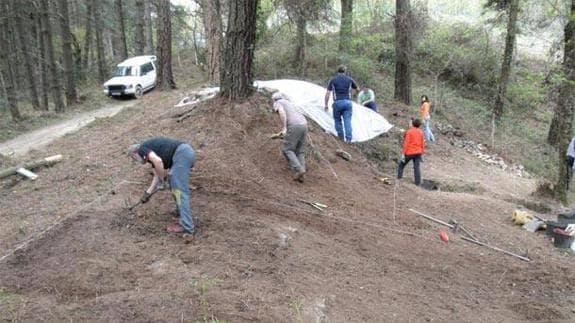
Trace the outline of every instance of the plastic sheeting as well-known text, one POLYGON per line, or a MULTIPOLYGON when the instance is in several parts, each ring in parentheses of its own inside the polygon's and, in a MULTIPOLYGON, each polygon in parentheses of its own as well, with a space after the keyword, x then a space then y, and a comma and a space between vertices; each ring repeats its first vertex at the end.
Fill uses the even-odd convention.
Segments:
MULTIPOLYGON (((333 135, 337 136, 335 129, 331 105, 334 98, 330 98, 328 111, 324 111, 324 101, 326 88, 306 81, 283 79, 285 80, 256 81, 255 86, 259 88, 266 88, 280 91, 306 116, 314 121, 325 130, 333 135)), ((393 126, 381 115, 353 101, 352 122, 352 142, 363 142, 371 139, 389 131, 393 126)))
MULTIPOLYGON (((325 88, 306 81, 283 79, 285 80, 256 81, 254 84, 257 88, 267 88, 271 90, 277 90, 284 94, 299 110, 299 111, 322 127, 325 131, 337 136, 335 129, 331 105, 333 101, 332 97, 330 98, 328 111, 324 111, 324 101, 326 90, 325 88)), ((377 113, 354 102, 353 101, 352 122, 352 142, 363 142, 371 139, 389 131, 393 126, 384 117, 377 113)), ((217 87, 212 87, 203 89, 186 98, 182 99, 175 107, 179 107, 193 104, 214 97, 220 89, 217 87)))

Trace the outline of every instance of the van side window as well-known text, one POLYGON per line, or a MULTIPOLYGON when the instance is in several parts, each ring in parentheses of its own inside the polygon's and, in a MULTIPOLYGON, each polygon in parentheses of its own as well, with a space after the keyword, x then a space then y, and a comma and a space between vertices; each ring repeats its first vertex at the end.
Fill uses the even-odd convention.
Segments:
POLYGON ((152 64, 151 63, 147 63, 141 66, 141 75, 144 75, 149 72, 153 70, 152 64))

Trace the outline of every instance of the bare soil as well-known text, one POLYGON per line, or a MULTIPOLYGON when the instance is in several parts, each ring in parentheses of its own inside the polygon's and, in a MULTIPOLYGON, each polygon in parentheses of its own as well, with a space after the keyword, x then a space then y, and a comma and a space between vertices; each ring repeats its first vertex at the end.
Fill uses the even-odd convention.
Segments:
POLYGON ((85 129, 58 140, 41 152, 32 152, 27 158, 58 153, 66 155, 64 162, 38 172, 40 176, 35 182, 11 179, 0 182, 0 318, 9 321, 201 322, 208 321, 252 322, 344 322, 439 321, 474 322, 487 320, 501 322, 533 321, 566 322, 575 320, 573 255, 556 250, 543 233, 530 234, 511 223, 511 215, 516 206, 511 200, 537 200, 529 194, 535 189, 535 180, 518 178, 483 164, 438 135, 438 142, 430 146, 423 167, 424 178, 474 189, 432 192, 413 185, 410 168, 402 181, 393 182, 393 162, 379 169, 353 145, 345 145, 312 124, 306 183, 294 182, 276 140, 266 139, 278 130, 277 117, 269 111, 270 101, 259 94, 243 103, 228 103, 218 100, 201 103, 186 120, 176 122, 181 110, 171 108, 180 97, 154 92, 113 118, 98 120, 85 129), (191 178, 192 208, 200 232, 184 237, 165 233, 175 204, 167 191, 156 194, 149 203, 129 212, 126 205, 137 200, 151 179, 150 169, 133 164, 123 151, 129 144, 157 135, 171 136, 193 144, 198 156, 191 178), (439 239, 440 227, 410 212, 411 208, 447 221, 455 218, 486 242, 532 258, 530 263, 460 240, 459 235, 451 232, 448 244, 439 239), (329 206, 323 213, 298 200, 318 202, 329 206), (351 163, 334 155, 340 147, 352 154, 351 163), (391 177, 391 185, 381 182, 380 177, 391 177))

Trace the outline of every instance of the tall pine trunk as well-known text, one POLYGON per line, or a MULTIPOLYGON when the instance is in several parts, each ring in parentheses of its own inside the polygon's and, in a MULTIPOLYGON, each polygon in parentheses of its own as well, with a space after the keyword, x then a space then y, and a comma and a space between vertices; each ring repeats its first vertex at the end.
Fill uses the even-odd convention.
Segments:
POLYGON ((203 19, 207 41, 207 62, 208 82, 213 85, 218 85, 220 80, 220 70, 223 41, 222 28, 223 30, 221 15, 220 4, 220 0, 205 0, 201 1, 203 13, 203 19))
POLYGON ((65 105, 62 98, 61 87, 59 81, 59 75, 56 63, 52 39, 52 34, 50 20, 50 11, 49 0, 41 0, 41 7, 42 31, 46 52, 46 56, 49 72, 49 86, 56 112, 65 112, 65 105))
POLYGON ((341 18, 339 48, 340 51, 349 51, 351 47, 352 34, 353 22, 353 0, 341 0, 341 18))
MULTIPOLYGON (((153 30, 152 15, 151 10, 151 5, 150 0, 146 1, 145 2, 145 7, 144 5, 145 13, 145 32, 146 36, 145 39, 146 43, 145 48, 145 52, 149 54, 153 54, 154 53, 153 30)), ((214 2, 218 1, 219 3, 219 0, 213 0, 214 2)))
POLYGON ((563 72, 564 76, 559 93, 558 103, 555 112, 555 119, 557 119, 558 147, 558 160, 559 172, 557 182, 554 188, 554 193, 557 198, 565 204, 567 201, 567 193, 570 181, 569 174, 569 166, 565 161, 567 148, 573 134, 573 121, 575 106, 575 0, 572 0, 568 24, 564 28, 564 53, 563 72))
POLYGON ((411 103, 411 66, 410 61, 412 57, 412 47, 410 0, 396 0, 395 34, 395 79, 394 98, 408 105, 411 103))
POLYGON ((72 35, 70 29, 68 9, 68 5, 67 0, 59 0, 61 36, 62 42, 63 63, 65 86, 65 93, 68 106, 69 105, 75 103, 77 99, 74 70, 74 64, 72 52, 72 35))
POLYGON ((229 1, 229 14, 223 54, 223 63, 221 69, 221 90, 220 95, 230 100, 234 100, 247 98, 253 91, 253 72, 252 67, 255 49, 257 12, 258 0, 238 0, 236 1, 229 1))
POLYGON ((41 110, 38 92, 36 84, 35 77, 33 62, 32 58, 29 33, 25 31, 25 29, 22 17, 26 15, 25 11, 23 6, 15 6, 14 10, 16 11, 14 15, 16 31, 21 45, 20 49, 20 53, 24 58, 25 69, 28 82, 28 88, 30 97, 30 101, 32 105, 35 110, 41 110))
POLYGON ((519 8, 519 0, 509 0, 507 32, 503 59, 497 93, 493 108, 494 119, 499 120, 503 114, 504 108, 504 103, 506 96, 507 86, 510 74, 513 55, 513 51, 517 32, 517 20, 519 8))
POLYGON ((41 93, 40 100, 42 110, 47 111, 49 110, 49 102, 48 95, 49 91, 48 84, 48 65, 46 57, 46 48, 45 41, 43 35, 42 18, 40 14, 36 18, 38 34, 39 53, 39 57, 38 61, 40 74, 40 83, 41 93))
MULTIPOLYGON (((145 55, 145 36, 144 32, 145 22, 145 0, 136 0, 136 10, 135 33, 135 49, 136 55, 145 55)), ((158 0, 159 4, 164 0, 158 0)))
MULTIPOLYGON (((16 77, 13 64, 14 58, 13 52, 10 51, 9 27, 10 23, 8 18, 4 17, 0 21, 0 42, 3 46, 0 46, 0 73, 2 74, 3 80, 4 90, 7 96, 8 106, 13 120, 18 121, 22 119, 19 109, 16 94, 15 85, 14 87, 16 77)), ((8 3, 4 2, 0 8, 3 12, 8 13, 8 3)))
POLYGON ((122 0, 115 0, 115 9, 117 13, 118 17, 117 16, 118 21, 119 31, 119 54, 121 59, 123 60, 127 59, 128 55, 127 44, 126 37, 124 12, 123 7, 122 0))
POLYGON ((307 22, 306 18, 302 12, 298 12, 296 19, 296 28, 297 26, 296 35, 296 43, 294 59, 294 64, 293 64, 296 69, 298 74, 303 77, 305 73, 306 59, 306 41, 307 31, 306 33, 307 22))
POLYGON ((97 60, 98 70, 98 79, 101 83, 105 82, 108 77, 107 67, 105 53, 103 35, 103 29, 102 9, 101 5, 100 0, 93 0, 94 21, 95 25, 96 47, 97 60))
POLYGON ((86 0, 86 15, 85 30, 86 30, 84 46, 83 53, 82 66, 82 70, 84 75, 86 74, 89 68, 90 64, 90 53, 92 42, 92 37, 93 39, 92 33, 94 24, 93 13, 93 0, 86 0))
POLYGON ((172 67, 172 53, 171 51, 172 45, 170 0, 158 0, 158 32, 157 36, 158 40, 158 54, 157 87, 161 90, 167 90, 177 88, 173 78, 172 67))

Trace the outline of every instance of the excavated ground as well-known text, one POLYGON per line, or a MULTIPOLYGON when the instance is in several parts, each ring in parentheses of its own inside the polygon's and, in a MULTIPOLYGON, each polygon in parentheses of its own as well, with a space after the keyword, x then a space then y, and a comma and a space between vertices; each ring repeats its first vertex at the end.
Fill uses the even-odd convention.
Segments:
POLYGON ((87 128, 59 140, 41 152, 32 152, 27 158, 62 153, 66 160, 50 168, 38 171, 39 179, 33 182, 11 178, 0 183, 0 256, 10 255, 0 261, 0 318, 10 321, 162 321, 299 322, 484 321, 573 321, 575 308, 573 256, 556 250, 543 234, 530 234, 511 224, 510 217, 517 205, 506 201, 517 199, 530 200, 535 180, 519 178, 487 166, 441 138, 430 149, 423 167, 424 177, 437 182, 449 182, 476 190, 430 191, 413 186, 410 168, 404 180, 387 185, 378 178, 385 176, 392 178, 393 165, 379 169, 362 155, 355 145, 344 145, 315 125, 311 125, 307 181, 303 184, 294 182, 279 149, 280 142, 266 138, 278 130, 277 117, 269 111, 269 99, 258 94, 246 102, 230 104, 216 99, 199 104, 185 119, 177 121, 183 109, 170 108, 180 98, 152 91, 137 105, 111 119, 100 119, 87 128), (151 179, 150 169, 133 163, 123 152, 129 144, 160 134, 192 143, 198 157, 191 177, 192 209, 200 231, 192 238, 166 234, 174 204, 168 192, 157 193, 149 203, 130 212, 125 205, 137 200, 151 179), (530 263, 461 240, 458 234, 450 233, 451 242, 443 243, 438 237, 440 227, 410 212, 410 208, 446 220, 457 219, 484 241, 532 258, 530 263), (350 163, 334 155, 339 147, 351 153, 353 159, 350 163), (299 200, 323 203, 329 207, 322 213, 299 200), (26 247, 10 253, 24 242, 26 247))

